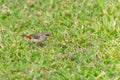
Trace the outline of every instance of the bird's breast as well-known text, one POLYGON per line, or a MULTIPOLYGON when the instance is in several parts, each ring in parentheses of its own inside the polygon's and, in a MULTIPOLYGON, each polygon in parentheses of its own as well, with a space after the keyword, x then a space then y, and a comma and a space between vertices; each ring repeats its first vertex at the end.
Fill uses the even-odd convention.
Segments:
POLYGON ((32 37, 31 41, 34 42, 42 42, 46 40, 46 38, 45 38, 33 39, 32 37))

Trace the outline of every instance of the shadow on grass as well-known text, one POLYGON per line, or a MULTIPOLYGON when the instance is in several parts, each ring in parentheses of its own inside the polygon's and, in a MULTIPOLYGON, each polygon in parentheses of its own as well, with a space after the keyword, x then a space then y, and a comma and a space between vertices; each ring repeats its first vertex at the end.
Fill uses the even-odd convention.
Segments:
POLYGON ((35 45, 39 47, 43 47, 47 45, 44 43, 36 43, 35 45))

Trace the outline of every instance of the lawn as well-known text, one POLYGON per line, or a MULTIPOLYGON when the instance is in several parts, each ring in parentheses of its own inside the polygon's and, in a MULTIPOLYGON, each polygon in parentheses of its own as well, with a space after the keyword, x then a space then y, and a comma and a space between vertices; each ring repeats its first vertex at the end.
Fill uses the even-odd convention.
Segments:
POLYGON ((0 0, 0 80, 120 80, 120 0, 0 0), (39 46, 31 42, 23 37, 23 35, 28 35, 34 33, 38 33, 41 32, 50 32, 51 36, 49 39, 43 42, 44 46, 39 46))

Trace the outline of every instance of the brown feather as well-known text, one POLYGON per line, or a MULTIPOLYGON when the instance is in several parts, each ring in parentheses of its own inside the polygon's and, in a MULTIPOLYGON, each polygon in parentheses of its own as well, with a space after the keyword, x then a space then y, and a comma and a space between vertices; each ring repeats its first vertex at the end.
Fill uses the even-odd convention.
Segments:
POLYGON ((30 35, 30 36, 35 39, 39 39, 40 37, 40 35, 34 34, 30 35))

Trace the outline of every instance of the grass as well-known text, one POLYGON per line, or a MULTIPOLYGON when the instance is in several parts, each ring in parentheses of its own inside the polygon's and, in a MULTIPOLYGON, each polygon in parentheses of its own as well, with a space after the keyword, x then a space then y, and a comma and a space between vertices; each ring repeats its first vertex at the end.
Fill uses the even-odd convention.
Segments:
POLYGON ((118 80, 120 79, 119 75, 120 71, 120 5, 120 1, 118 0, 62 0, 6 0, 1 0, 0 3, 0 61, 0 80, 118 80), (42 46, 37 46, 24 38, 22 35, 40 32, 44 32, 45 31, 50 32, 52 36, 45 42, 46 46, 40 47, 42 46))

